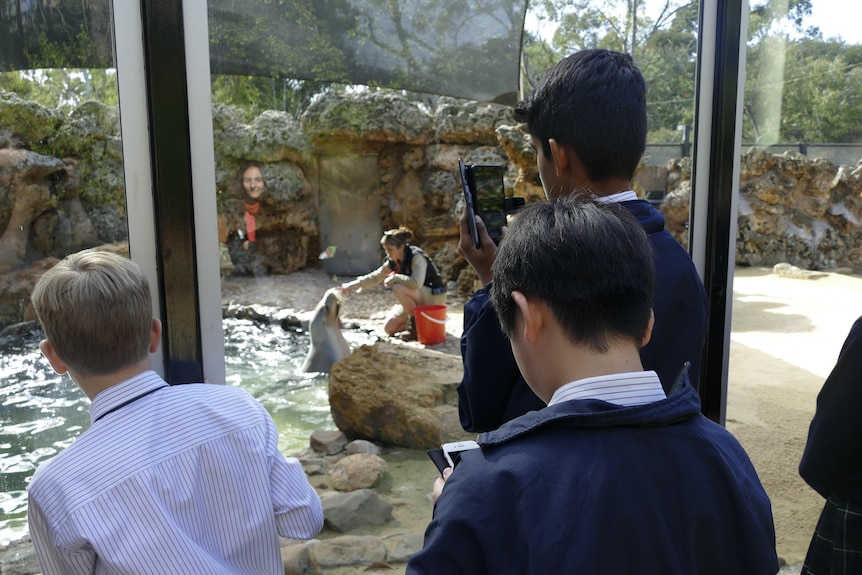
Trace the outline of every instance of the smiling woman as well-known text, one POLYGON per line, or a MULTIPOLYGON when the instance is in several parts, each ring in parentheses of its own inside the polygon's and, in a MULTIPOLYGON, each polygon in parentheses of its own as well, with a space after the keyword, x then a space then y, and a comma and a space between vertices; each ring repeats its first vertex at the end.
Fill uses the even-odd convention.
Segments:
POLYGON ((266 183, 261 171, 262 165, 256 162, 248 162, 241 167, 238 177, 242 192, 237 194, 238 197, 228 201, 226 213, 222 216, 225 230, 225 240, 233 267, 232 274, 261 276, 266 274, 266 268, 258 250, 258 240, 259 230, 265 236, 267 232, 266 226, 259 225, 266 219, 266 213, 261 214, 262 198, 266 188, 266 183))

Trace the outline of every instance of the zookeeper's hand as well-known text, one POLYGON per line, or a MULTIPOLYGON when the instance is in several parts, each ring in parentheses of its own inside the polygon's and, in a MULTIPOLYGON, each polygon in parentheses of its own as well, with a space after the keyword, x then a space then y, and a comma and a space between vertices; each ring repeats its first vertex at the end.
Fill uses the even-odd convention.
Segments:
POLYGON ((339 289, 343 292, 354 292, 358 291, 359 287, 359 282, 354 280, 355 281, 348 282, 340 285, 339 289))

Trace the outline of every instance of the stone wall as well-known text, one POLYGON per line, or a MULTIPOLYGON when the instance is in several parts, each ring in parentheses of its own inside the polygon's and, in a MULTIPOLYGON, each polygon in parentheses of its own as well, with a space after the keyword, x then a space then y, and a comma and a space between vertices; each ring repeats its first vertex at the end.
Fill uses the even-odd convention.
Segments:
MULTIPOLYGON (((239 191, 238 169, 248 160, 261 161, 267 182, 266 204, 268 233, 273 240, 260 247, 266 264, 275 273, 284 274, 317 264, 321 246, 321 194, 318 171, 321 157, 358 156, 375 158, 378 181, 370 184, 379 195, 379 226, 384 229, 405 224, 415 232, 416 242, 432 255, 445 278, 467 292, 473 287, 475 276, 457 252, 458 219, 463 207, 456 162, 504 164, 507 192, 533 200, 543 197, 528 135, 512 121, 510 108, 441 97, 431 104, 390 93, 371 91, 358 94, 328 93, 317 99, 298 120, 277 111, 267 111, 248 121, 236 107, 216 106, 213 111, 216 170, 216 200, 222 222, 236 216, 239 191)), ((121 244, 127 240, 125 196, 117 109, 89 101, 67 116, 4 92, 0 93, 0 325, 25 320, 30 277, 47 263, 35 263, 98 244, 121 244)), ((860 225, 862 218, 862 166, 843 167, 793 154, 777 155, 752 152, 743 156, 736 263, 747 265, 771 265, 782 261, 813 269, 861 268, 860 225)), ((688 213, 690 162, 675 159, 659 170, 667 179, 668 195, 662 207, 669 227, 683 243, 688 213)), ((654 169, 647 187, 656 188, 654 169)))
MULTIPOLYGON (((778 263, 787 263, 809 270, 830 270, 846 268, 856 271, 862 270, 862 160, 855 166, 836 166, 827 160, 807 157, 794 152, 772 154, 752 149, 742 155, 738 204, 736 251, 736 265, 772 266, 778 263)), ((661 208, 667 220, 667 227, 683 245, 687 245, 687 228, 690 191, 691 161, 687 158, 668 162, 668 194, 661 208)))

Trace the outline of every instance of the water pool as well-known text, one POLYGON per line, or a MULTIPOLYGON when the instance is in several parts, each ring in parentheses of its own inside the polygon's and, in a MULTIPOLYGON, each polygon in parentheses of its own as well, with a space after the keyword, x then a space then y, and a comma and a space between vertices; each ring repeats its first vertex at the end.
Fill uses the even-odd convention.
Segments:
MULTIPOLYGON (((33 336, 22 346, 5 350, 0 359, 0 495, 0 545, 19 539, 26 533, 26 486, 39 463, 53 457, 89 427, 89 401, 68 376, 57 376, 38 350, 38 336, 33 336)), ((310 336, 301 329, 286 330, 277 325, 238 319, 224 319, 227 384, 244 388, 257 398, 270 412, 280 430, 280 447, 283 453, 293 454, 309 446, 309 434, 316 429, 335 429, 329 410, 328 395, 328 374, 297 374, 308 348, 310 336)), ((376 337, 360 331, 345 330, 344 334, 352 348, 375 341, 376 337)))

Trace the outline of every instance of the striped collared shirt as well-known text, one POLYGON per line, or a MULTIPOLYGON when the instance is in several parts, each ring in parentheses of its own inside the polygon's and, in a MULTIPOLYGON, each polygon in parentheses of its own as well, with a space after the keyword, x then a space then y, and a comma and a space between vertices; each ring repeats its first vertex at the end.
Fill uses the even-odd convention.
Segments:
POLYGON ((639 199, 636 193, 632 189, 627 191, 620 192, 606 196, 600 196, 596 197, 596 202, 607 203, 616 203, 637 200, 639 199))
POLYGON ((549 406, 560 402, 581 399, 598 399, 621 406, 631 406, 642 405, 666 399, 666 395, 655 371, 639 371, 586 378, 565 384, 556 390, 548 404, 549 406))
POLYGON ((92 426, 59 455, 39 467, 28 488, 28 525, 41 567, 46 575, 59 573, 138 574, 234 573, 283 574, 277 535, 305 539, 312 537, 323 527, 322 505, 296 458, 285 458, 278 450, 278 430, 266 410, 246 391, 230 386, 203 384, 169 386, 151 370, 109 388, 96 396, 90 407, 92 426))

